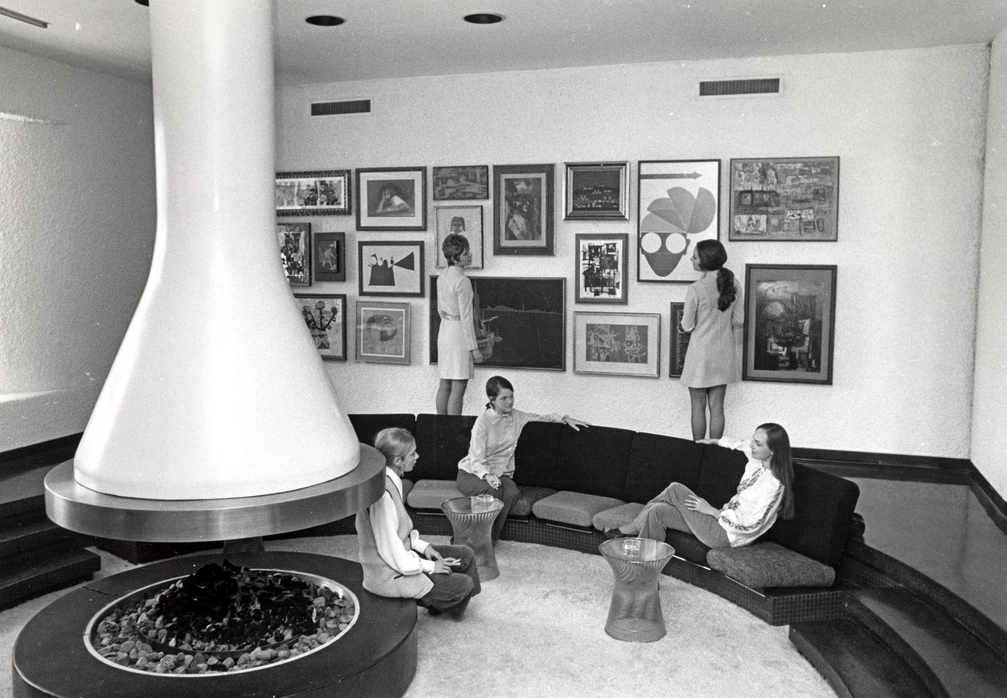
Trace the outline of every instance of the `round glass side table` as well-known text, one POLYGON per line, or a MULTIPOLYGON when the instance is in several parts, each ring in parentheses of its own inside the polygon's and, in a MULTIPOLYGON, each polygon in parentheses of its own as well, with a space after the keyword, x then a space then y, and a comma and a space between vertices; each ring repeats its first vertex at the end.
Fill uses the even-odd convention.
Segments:
POLYGON ((622 538, 605 541, 598 547, 612 569, 615 581, 608 619, 605 628, 607 634, 619 640, 633 642, 651 642, 661 639, 666 633, 658 586, 659 575, 674 553, 674 549, 666 543, 644 538, 622 538))
POLYGON ((492 524, 503 508, 503 502, 494 498, 477 502, 474 511, 473 504, 476 497, 458 497, 443 501, 441 508, 452 525, 454 545, 468 545, 473 551, 481 582, 495 579, 499 574, 491 537, 492 524))

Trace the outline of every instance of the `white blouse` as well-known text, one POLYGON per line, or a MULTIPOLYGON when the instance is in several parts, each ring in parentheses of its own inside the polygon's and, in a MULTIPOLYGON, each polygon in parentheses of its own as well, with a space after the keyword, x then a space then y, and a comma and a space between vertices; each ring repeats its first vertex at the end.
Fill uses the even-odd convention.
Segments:
POLYGON ((725 436, 716 442, 721 446, 743 451, 749 458, 737 492, 722 509, 718 521, 725 530, 732 547, 741 547, 751 543, 765 532, 775 523, 784 492, 784 486, 769 469, 764 467, 761 462, 753 458, 749 441, 725 436))

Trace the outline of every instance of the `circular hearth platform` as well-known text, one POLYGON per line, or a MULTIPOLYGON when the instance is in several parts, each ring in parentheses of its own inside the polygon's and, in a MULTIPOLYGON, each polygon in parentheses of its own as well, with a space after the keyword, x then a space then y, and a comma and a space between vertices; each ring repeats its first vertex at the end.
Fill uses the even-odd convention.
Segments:
POLYGON ((141 587, 192 573, 204 564, 221 561, 221 554, 179 558, 138 568, 92 582, 58 599, 32 618, 17 637, 13 651, 13 698, 31 698, 75 696, 82 698, 154 698, 183 695, 193 698, 399 698, 407 689, 415 673, 417 660, 416 606, 413 600, 382 598, 363 590, 361 565, 339 558, 303 553, 267 552, 227 556, 230 562, 247 567, 298 571, 337 580, 357 595, 360 605, 358 621, 339 639, 310 654, 263 669, 210 676, 170 676, 126 671, 95 657, 85 648, 85 629, 91 618, 109 603, 141 587))

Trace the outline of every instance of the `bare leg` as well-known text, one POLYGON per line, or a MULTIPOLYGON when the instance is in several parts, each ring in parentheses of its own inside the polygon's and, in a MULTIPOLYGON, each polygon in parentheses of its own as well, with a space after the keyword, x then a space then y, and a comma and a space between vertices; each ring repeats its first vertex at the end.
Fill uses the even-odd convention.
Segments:
POLYGON ((703 388, 690 388, 691 410, 691 424, 693 439, 697 441, 706 437, 706 431, 707 425, 706 418, 707 396, 707 389, 703 388))
POLYGON ((436 411, 438 415, 444 415, 448 414, 448 405, 453 381, 445 379, 440 379, 436 399, 436 411))
POLYGON ((450 394, 447 405, 447 410, 446 414, 453 415, 458 415, 462 414, 463 402, 465 393, 467 386, 467 380, 450 380, 450 394))
POLYGON ((709 401, 710 421, 709 437, 712 439, 719 439, 724 435, 725 427, 724 401, 726 393, 726 385, 717 385, 707 389, 709 401))

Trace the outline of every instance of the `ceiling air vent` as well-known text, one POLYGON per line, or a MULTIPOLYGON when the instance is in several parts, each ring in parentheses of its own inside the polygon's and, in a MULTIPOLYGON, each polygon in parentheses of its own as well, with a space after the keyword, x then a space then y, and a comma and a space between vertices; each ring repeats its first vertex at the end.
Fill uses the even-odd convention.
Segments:
POLYGON ((774 78, 738 79, 710 81, 699 81, 699 97, 707 97, 741 96, 754 95, 776 95, 780 93, 781 87, 781 78, 774 78))
POLYGON ((359 114, 367 114, 371 113, 371 99, 358 99, 354 100, 347 100, 327 102, 311 103, 311 116, 325 116, 359 114))

